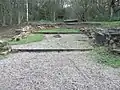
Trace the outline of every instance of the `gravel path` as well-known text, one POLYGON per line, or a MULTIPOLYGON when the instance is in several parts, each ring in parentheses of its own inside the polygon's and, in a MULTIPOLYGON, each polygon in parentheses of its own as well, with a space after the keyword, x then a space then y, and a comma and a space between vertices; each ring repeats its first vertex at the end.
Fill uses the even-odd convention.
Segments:
MULTIPOLYGON (((59 53, 55 52, 47 53, 31 53, 26 52, 22 53, 19 53, 11 54, 4 59, 0 61, 0 90, 120 90, 120 78, 119 73, 116 69, 109 67, 103 66, 96 63, 91 59, 94 58, 90 56, 89 52, 65 52, 59 53)), ((84 46, 88 48, 92 48, 87 44, 86 43, 88 42, 79 41, 79 42, 74 40, 79 39, 81 38, 79 37, 85 37, 81 35, 80 36, 62 35, 62 38, 58 39, 52 37, 54 36, 46 36, 46 40, 45 40, 41 42, 33 43, 24 45, 24 47, 29 48, 50 48, 54 47, 59 48, 71 48, 69 47, 76 48, 84 48, 84 46), (80 44, 81 46, 78 45, 80 44)), ((13 46, 13 48, 23 48, 22 44, 17 46, 13 46)))

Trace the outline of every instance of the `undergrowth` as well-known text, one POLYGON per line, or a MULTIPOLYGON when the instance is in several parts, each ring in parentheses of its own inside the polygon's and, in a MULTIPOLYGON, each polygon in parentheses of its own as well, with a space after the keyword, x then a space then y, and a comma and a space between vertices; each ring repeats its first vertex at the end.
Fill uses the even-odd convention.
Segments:
POLYGON ((102 47, 98 47, 94 49, 92 54, 95 56, 95 61, 96 59, 98 63, 104 64, 110 66, 114 68, 116 68, 120 67, 120 56, 116 54, 111 53, 106 50, 106 48, 102 47))

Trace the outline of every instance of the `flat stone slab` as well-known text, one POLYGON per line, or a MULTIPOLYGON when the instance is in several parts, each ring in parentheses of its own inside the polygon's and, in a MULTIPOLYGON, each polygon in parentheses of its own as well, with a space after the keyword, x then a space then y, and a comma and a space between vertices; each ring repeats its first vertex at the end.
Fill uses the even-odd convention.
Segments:
POLYGON ((76 49, 73 48, 71 49, 12 49, 11 51, 12 53, 23 52, 40 52, 38 53, 45 52, 74 52, 78 51, 82 52, 87 51, 91 51, 93 49, 80 49, 74 48, 76 49))

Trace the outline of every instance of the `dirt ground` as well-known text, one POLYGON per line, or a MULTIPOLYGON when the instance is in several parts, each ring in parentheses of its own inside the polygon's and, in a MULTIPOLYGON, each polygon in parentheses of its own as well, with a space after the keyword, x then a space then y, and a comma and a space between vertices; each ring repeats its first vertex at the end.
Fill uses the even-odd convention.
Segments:
MULTIPOLYGON (((95 57, 90 55, 91 51, 86 51, 88 52, 65 52, 57 53, 59 52, 39 53, 35 53, 25 52, 12 54, 8 55, 5 59, 1 59, 0 62, 0 90, 120 90, 120 75, 119 77, 120 72, 118 69, 114 69, 114 68, 101 65, 95 62, 94 61, 95 57)), ((55 38, 51 35, 49 36, 47 35, 43 41, 22 45, 17 45, 11 47, 13 48, 91 48, 90 44, 86 44, 87 40, 83 42, 82 43, 82 38, 83 39, 86 39, 84 35, 80 34, 82 35, 60 35, 63 37, 59 38, 55 38), (81 40, 77 40, 80 39, 81 39, 81 40)))
POLYGON ((12 35, 13 35, 13 32, 14 30, 11 28, 10 27, 0 27, 0 38, 6 38, 12 35), (8 35, 10 35, 8 36, 8 35))
MULTIPOLYGON (((4 39, 13 37, 15 34, 16 36, 15 29, 18 29, 26 25, 24 24, 20 24, 22 25, 16 25, 10 26, 0 27, 0 39, 4 39)), ((70 28, 75 29, 79 29, 85 27, 91 27, 88 25, 83 25, 85 24, 81 25, 77 24, 76 25, 72 24, 74 25, 68 25, 62 24, 64 25, 59 25, 59 27, 64 28, 72 29, 70 28)), ((31 26, 33 24, 33 26, 37 26, 35 25, 32 23, 31 26)), ((35 24, 36 24, 36 23, 35 22, 35 24)), ((39 24, 38 23, 38 25, 39 25, 39 24)))
POLYGON ((0 27, 0 39, 4 39, 14 37, 12 36, 17 35, 15 33, 15 29, 18 29, 22 27, 23 26, 25 26, 25 24, 20 24, 22 25, 16 25, 8 26, 4 26, 0 27))

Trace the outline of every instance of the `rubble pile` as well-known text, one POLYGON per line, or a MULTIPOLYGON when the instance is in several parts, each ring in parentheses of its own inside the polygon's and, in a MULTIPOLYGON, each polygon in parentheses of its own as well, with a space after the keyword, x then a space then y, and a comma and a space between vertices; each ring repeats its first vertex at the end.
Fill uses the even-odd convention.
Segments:
POLYGON ((82 32, 88 36, 90 38, 94 38, 94 36, 96 28, 92 27, 93 28, 83 27, 81 28, 79 28, 81 32, 82 32))
POLYGON ((51 24, 47 25, 38 25, 34 27, 35 26, 29 25, 25 26, 15 30, 16 35, 13 37, 12 37, 11 41, 19 41, 23 38, 25 38, 30 34, 38 30, 43 30, 50 29, 54 29, 59 28, 59 27, 55 25, 49 25, 51 24))
POLYGON ((33 33, 34 28, 30 25, 23 27, 19 29, 17 29, 15 30, 16 34, 17 35, 13 37, 12 40, 12 41, 15 40, 13 41, 18 41, 22 39, 22 38, 26 38, 32 31, 33 33))
POLYGON ((43 30, 48 29, 53 29, 60 28, 58 26, 54 25, 39 25, 38 24, 37 29, 43 30))
POLYGON ((7 42, 0 40, 0 55, 5 55, 11 52, 11 48, 7 42))

